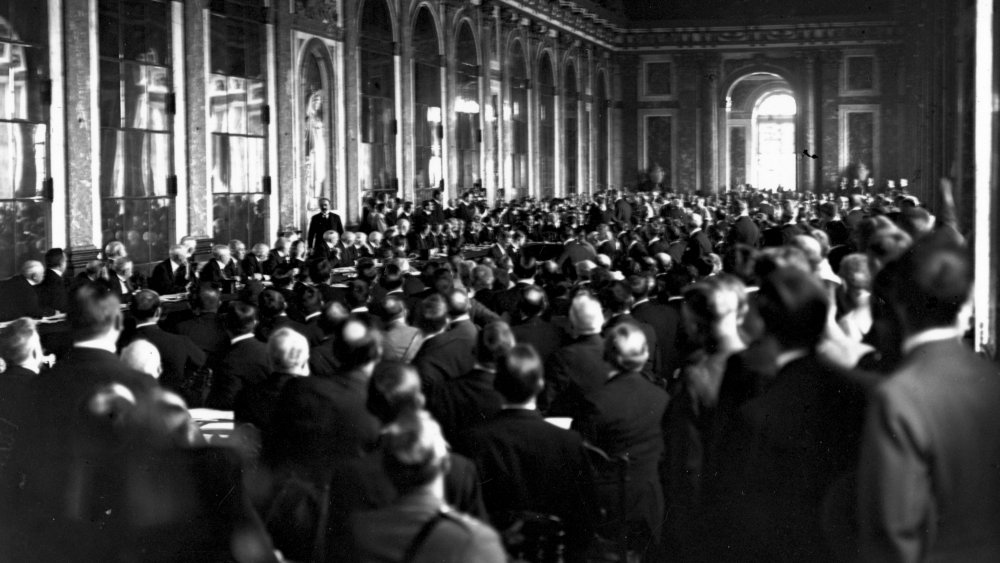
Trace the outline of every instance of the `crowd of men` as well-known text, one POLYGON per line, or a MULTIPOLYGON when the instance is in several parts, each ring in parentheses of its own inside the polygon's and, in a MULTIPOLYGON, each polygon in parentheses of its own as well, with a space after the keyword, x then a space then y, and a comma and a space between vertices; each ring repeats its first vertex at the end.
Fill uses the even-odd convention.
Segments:
POLYGON ((366 201, 360 224, 349 232, 325 199, 304 236, 289 228, 268 244, 216 243, 204 265, 195 260, 197 239, 187 236, 143 277, 118 242, 70 278, 64 251, 55 248, 0 287, 0 354, 5 368, 0 377, 0 549, 19 561, 615 561, 1000 561, 1000 386, 996 366, 965 345, 972 272, 968 245, 954 218, 947 188, 940 218, 906 192, 814 194, 746 190, 706 197, 657 192, 605 193, 589 198, 484 204, 467 194, 446 204, 438 194, 415 209, 411 203, 381 196, 366 201), (234 411, 235 429, 223 446, 207 443, 187 407, 234 411), (42 338, 34 318, 65 312, 65 320, 42 338))

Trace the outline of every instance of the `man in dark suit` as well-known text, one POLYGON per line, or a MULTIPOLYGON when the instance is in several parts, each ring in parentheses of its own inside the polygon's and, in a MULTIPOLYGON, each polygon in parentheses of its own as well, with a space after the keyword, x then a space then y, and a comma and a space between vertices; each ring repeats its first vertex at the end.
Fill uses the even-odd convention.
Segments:
POLYGON ((904 329, 903 362, 875 391, 865 425, 859 467, 858 515, 860 519, 860 553, 864 561, 946 560, 951 561, 991 561, 1000 558, 1000 472, 1000 411, 996 407, 1000 398, 1000 384, 995 363, 981 357, 961 343, 964 327, 956 319, 970 292, 973 275, 966 248, 954 248, 930 235, 884 271, 892 286, 891 304, 904 329))
POLYGON ((288 328, 282 328, 272 334, 266 345, 268 360, 271 371, 263 382, 256 385, 243 387, 237 394, 234 401, 234 419, 237 424, 251 424, 259 431, 261 436, 268 436, 273 430, 272 422, 279 398, 284 387, 293 379, 308 377, 308 343, 304 336, 288 328))
POLYGON ((216 368, 219 361, 229 346, 229 339, 218 315, 221 302, 221 298, 219 290, 213 287, 203 285, 199 290, 197 297, 191 305, 195 316, 177 324, 177 333, 188 338, 207 354, 207 366, 216 368))
POLYGON ((10 466, 4 469, 4 527, 19 545, 5 545, 7 556, 20 560, 87 561, 108 560, 107 554, 113 552, 125 525, 102 495, 122 486, 114 480, 102 486, 100 477, 91 477, 108 465, 107 452, 99 447, 80 448, 83 444, 95 446, 93 425, 81 425, 81 416, 90 421, 89 413, 104 411, 122 400, 143 409, 148 408, 158 387, 155 378, 124 366, 114 354, 123 324, 118 299, 104 288, 94 285, 82 285, 70 295, 67 311, 68 322, 74 343, 72 350, 59 360, 53 369, 41 373, 31 382, 31 417, 24 426, 25 434, 15 443, 10 466), (83 490, 73 485, 82 483, 94 485, 83 490))
POLYGON ((421 347, 423 340, 423 335, 418 328, 411 326, 407 323, 408 307, 408 301, 401 291, 401 280, 397 279, 391 284, 394 286, 381 301, 379 312, 384 325, 385 337, 383 355, 383 359, 391 361, 411 362, 421 347))
POLYGON ((642 370, 644 375, 654 382, 662 381, 660 370, 660 353, 655 331, 651 325, 640 321, 631 315, 631 307, 634 302, 630 286, 625 282, 620 281, 612 283, 601 291, 600 297, 602 304, 608 315, 608 319, 602 333, 606 336, 612 328, 624 323, 632 324, 643 332, 650 354, 646 367, 642 370))
POLYGON ((731 211, 736 217, 731 227, 727 236, 727 241, 730 246, 737 244, 744 244, 752 247, 756 247, 760 244, 761 233, 759 228, 749 216, 749 207, 746 201, 742 199, 736 199, 731 206, 731 211))
POLYGON ((678 347, 678 337, 680 329, 681 316, 678 308, 668 305, 665 300, 654 301, 650 299, 650 293, 655 286, 655 280, 648 275, 641 274, 630 277, 628 281, 634 302, 631 308, 631 316, 640 322, 651 326, 656 336, 656 340, 660 355, 659 372, 663 377, 669 378, 678 366, 680 359, 680 351, 678 347))
POLYGON ((479 329, 473 322, 470 316, 471 301, 465 289, 457 288, 452 288, 444 294, 448 304, 449 326, 448 328, 449 332, 456 332, 460 337, 461 341, 467 342, 469 341, 476 342, 479 334, 479 329))
POLYGON ((601 334, 604 323, 604 316, 599 301, 588 295, 578 295, 572 302, 569 313, 572 334, 576 337, 571 343, 561 348, 551 356, 545 371, 550 375, 546 390, 547 413, 551 416, 576 416, 581 406, 581 400, 588 393, 602 386, 613 369, 604 359, 604 343, 601 334))
POLYGON ((245 388, 251 388, 263 383, 271 372, 266 345, 254 337, 254 332, 257 322, 257 312, 254 306, 235 300, 223 316, 222 323, 228 338, 228 346, 215 371, 207 403, 209 408, 224 410, 233 410, 236 396, 245 388))
POLYGON ((288 314, 288 305, 283 293, 272 288, 268 288, 261 292, 258 298, 258 312, 260 320, 257 329, 257 338, 263 342, 267 342, 271 334, 281 328, 289 328, 303 335, 307 333, 305 326, 291 319, 288 314))
POLYGON ((230 246, 219 244, 212 247, 212 259, 208 261, 202 269, 199 275, 199 282, 203 284, 209 284, 219 289, 222 289, 224 281, 231 280, 238 280, 241 275, 239 266, 232 256, 230 246))
POLYGON ((240 268, 244 283, 250 280, 263 280, 265 276, 269 276, 270 272, 266 271, 265 265, 267 260, 270 249, 267 244, 262 243, 258 243, 253 246, 251 253, 246 256, 240 264, 240 268))
POLYGON ((474 214, 474 209, 471 204, 471 194, 468 191, 461 196, 454 213, 454 217, 466 223, 468 223, 472 221, 474 214))
POLYGON ((163 371, 160 381, 161 385, 179 393, 183 390, 188 374, 204 366, 207 359, 206 353, 195 345, 188 337, 168 333, 158 326, 162 313, 159 296, 152 290, 141 290, 134 295, 130 311, 136 322, 135 332, 131 340, 144 339, 152 343, 159 351, 163 365, 163 371))
POLYGON ((543 364, 548 362, 555 352, 562 346, 564 338, 563 331, 543 318, 549 308, 547 298, 543 289, 535 285, 526 285, 519 288, 520 297, 517 312, 518 323, 511 328, 517 342, 531 344, 541 357, 543 364))
POLYGON ((587 260, 596 261, 596 252, 590 244, 584 241, 585 231, 582 227, 575 232, 567 227, 567 233, 569 237, 564 243, 564 249, 561 255, 556 261, 566 271, 582 261, 587 260))
POLYGON ((310 250, 314 250, 320 244, 323 234, 330 230, 336 231, 339 235, 343 235, 344 230, 341 218, 337 214, 330 211, 330 201, 327 197, 319 199, 320 211, 311 218, 307 234, 307 245, 310 250))
POLYGON ((43 353, 40 339, 33 320, 21 318, 12 322, 0 330, 0 357, 6 364, 6 368, 0 375, 0 441, 0 463, 6 464, 12 444, 26 431, 22 430, 29 421, 31 414, 31 405, 30 384, 42 367, 43 353))
POLYGON ((614 204, 615 218, 615 223, 621 228, 632 228, 632 218, 633 210, 632 206, 626 198, 624 193, 618 195, 618 197, 614 204))
POLYGON ((470 340, 467 333, 463 331, 448 331, 448 308, 446 300, 437 293, 426 298, 421 304, 417 325, 427 336, 413 361, 420 374, 425 395, 433 395, 434 387, 448 380, 456 378, 470 371, 474 365, 474 350, 476 342, 474 338, 470 340))
POLYGON ((713 250, 711 242, 703 228, 703 217, 697 213, 692 213, 689 218, 689 232, 685 249, 680 261, 687 265, 698 266, 713 250))
POLYGON ((185 293, 188 285, 196 280, 196 275, 188 260, 188 248, 179 244, 171 246, 169 253, 169 258, 160 263, 154 268, 149 281, 149 288, 161 295, 167 295, 185 293))
POLYGON ((485 421, 499 411, 503 401, 494 388, 494 378, 497 363, 516 343, 508 325, 502 322, 495 322, 486 326, 479 335, 476 352, 476 364, 470 372, 435 387, 434 392, 428 399, 428 409, 441 425, 446 438, 452 443, 456 440, 461 432, 485 421))
POLYGON ((777 345, 777 374, 765 393, 744 404, 740 412, 742 425, 722 440, 737 447, 729 449, 718 466, 737 475, 732 478, 723 477, 739 494, 719 502, 728 503, 730 522, 725 528, 738 534, 728 541, 737 541, 756 557, 770 561, 815 561, 832 559, 820 528, 824 495, 837 478, 855 467, 864 414, 866 387, 863 377, 840 371, 821 362, 814 351, 825 330, 828 306, 825 288, 811 274, 791 267, 778 270, 764 279, 757 295, 758 310, 768 335, 777 345))
POLYGON ((541 359, 529 345, 519 344, 500 359, 494 384, 503 401, 503 409, 484 423, 467 431, 457 442, 457 450, 473 459, 482 478, 484 500, 490 513, 490 521, 500 530, 509 527, 517 512, 527 511, 558 516, 567 528, 567 544, 569 561, 582 561, 589 542, 595 509, 591 479, 580 434, 559 428, 545 421, 536 408, 536 399, 544 385, 541 359))
POLYGON ((47 310, 66 312, 68 303, 68 284, 65 275, 67 263, 66 253, 60 248, 54 248, 47 251, 44 258, 46 270, 42 282, 35 287, 41 308, 47 310))
POLYGON ((30 260, 23 264, 20 274, 0 282, 0 322, 13 320, 22 317, 40 318, 47 312, 41 307, 36 287, 43 282, 45 274, 44 268, 41 262, 30 260))
MULTIPOLYGON (((586 395, 582 412, 573 420, 573 427, 587 440, 612 457, 627 454, 629 459, 627 474, 624 509, 622 514, 617 485, 598 487, 598 494, 601 505, 609 513, 608 522, 625 524, 628 535, 629 549, 642 551, 658 541, 664 511, 663 494, 658 468, 664 446, 662 426, 668 400, 666 392, 652 384, 640 373, 651 354, 643 332, 630 323, 623 323, 610 330, 606 343, 606 356, 611 358, 614 366, 603 385, 586 395)), ((607 482, 617 483, 613 468, 605 468, 598 474, 607 482)))

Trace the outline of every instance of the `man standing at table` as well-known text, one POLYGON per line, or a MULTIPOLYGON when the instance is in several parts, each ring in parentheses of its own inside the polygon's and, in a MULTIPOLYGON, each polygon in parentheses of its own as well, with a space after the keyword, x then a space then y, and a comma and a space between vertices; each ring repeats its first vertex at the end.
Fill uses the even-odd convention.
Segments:
POLYGON ((327 197, 319 199, 320 211, 311 218, 307 236, 307 245, 311 252, 322 242, 323 234, 330 230, 336 231, 339 235, 343 236, 344 230, 341 219, 337 214, 330 211, 330 201, 327 197))

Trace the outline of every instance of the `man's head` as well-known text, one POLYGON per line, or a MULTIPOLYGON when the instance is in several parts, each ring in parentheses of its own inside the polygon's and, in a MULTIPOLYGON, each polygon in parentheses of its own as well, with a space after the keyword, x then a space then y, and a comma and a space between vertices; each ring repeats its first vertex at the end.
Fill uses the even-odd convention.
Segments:
POLYGON ((389 423, 397 419, 404 413, 414 413, 423 409, 426 401, 421 389, 421 380, 416 368, 410 364, 394 361, 383 361, 377 365, 369 382, 369 391, 366 405, 369 411, 385 424, 389 423))
POLYGON ((195 253, 197 245, 197 238, 191 235, 186 235, 180 239, 180 244, 185 247, 186 251, 187 257, 192 257, 195 253))
POLYGON ((956 246, 928 239, 914 246, 897 261, 886 267, 886 273, 894 283, 890 301, 906 332, 912 334, 925 329, 956 326, 959 312, 970 296, 973 278, 971 263, 964 251, 956 246))
POLYGON ((90 284, 83 284, 70 294, 67 316, 75 341, 92 340, 102 338, 116 341, 122 329, 123 322, 120 310, 120 303, 118 297, 101 286, 90 284))
POLYGON ((482 265, 477 265, 472 271, 472 289, 476 291, 486 289, 490 289, 494 283, 494 273, 492 268, 482 265))
POLYGON ((199 288, 194 304, 194 308, 201 313, 215 313, 219 310, 221 303, 221 296, 219 290, 209 285, 205 284, 199 288))
POLYGON ((261 317, 267 319, 275 317, 285 313, 287 306, 285 298, 280 292, 273 289, 265 289, 260 294, 258 298, 258 306, 261 317))
POLYGON ((768 333, 785 350, 804 349, 812 349, 818 344, 825 329, 829 305, 826 290, 814 276, 798 268, 785 267, 773 271, 763 279, 757 295, 758 303, 758 311, 768 333))
POLYGON ((342 238, 345 246, 350 246, 354 245, 356 237, 355 238, 355 233, 346 230, 342 238))
POLYGON ((417 325, 426 335, 434 335, 444 330, 448 323, 448 306, 444 297, 439 294, 433 294, 423 300, 420 307, 417 325))
POLYGON ((319 203, 320 210, 325 213, 325 212, 329 211, 330 207, 330 200, 327 198, 320 198, 319 203))
POLYGON ((21 273, 26 280, 32 285, 37 285, 43 281, 45 273, 45 268, 41 262, 34 260, 27 260, 22 266, 21 273))
POLYGON ((384 429, 381 437, 383 466, 387 476, 400 495, 404 495, 429 486, 439 481, 450 469, 450 460, 447 445, 439 426, 425 410, 405 414, 384 429))
POLYGON ((454 288, 446 293, 449 315, 452 320, 469 314, 470 310, 470 303, 468 295, 464 289, 458 288, 454 288))
POLYGON ((630 323, 622 323, 610 329, 606 338, 604 355, 605 359, 618 370, 625 372, 638 371, 644 367, 649 358, 649 348, 645 335, 642 330, 630 323))
POLYGON ((159 320, 161 312, 161 304, 159 296, 155 291, 146 289, 136 292, 133 296, 130 312, 138 323, 140 323, 159 320))
POLYGON ((154 378, 159 379, 162 373, 162 366, 161 357, 159 352, 155 345, 144 339, 137 339, 122 349, 120 360, 127 366, 133 369, 149 375, 154 378))
POLYGON ((169 257, 172 262, 177 265, 182 265, 186 264, 188 256, 188 250, 184 245, 178 244, 176 245, 172 245, 169 250, 169 257))
POLYGON ((500 321, 496 321, 488 324, 479 332, 476 351, 477 361, 485 365, 494 365, 513 348, 516 342, 512 331, 507 323, 500 321))
POLYGON ((242 261, 246 257, 247 253, 247 248, 245 244, 241 241, 237 239, 232 239, 234 240, 229 241, 229 246, 232 257, 238 261, 242 261))
POLYGON ((67 263, 67 257, 62 248, 52 248, 45 253, 44 257, 45 267, 49 269, 57 270, 61 273, 65 271, 67 263))
POLYGON ((350 309, 354 309, 367 306, 369 298, 369 284, 363 280, 358 279, 350 280, 346 297, 347 304, 350 309))
POLYGON ((569 316, 570 322, 574 333, 578 336, 597 334, 601 332, 605 319, 599 302, 590 295, 579 295, 574 298, 570 307, 569 316))
POLYGON ((272 372, 287 373, 300 376, 308 376, 309 346, 307 339, 299 333, 289 328, 280 328, 270 335, 267 345, 267 349, 270 367, 272 372))
POLYGON ((217 244, 219 245, 214 245, 212 250, 213 258, 224 266, 228 265, 232 257, 232 251, 228 245, 217 244))
POLYGON ((383 322, 387 323, 406 318, 407 312, 406 300, 399 294, 389 294, 384 297, 379 309, 383 322))
POLYGON ((235 301, 230 304, 227 312, 223 317, 223 328, 231 338, 246 334, 251 334, 256 327, 258 319, 256 306, 240 301, 235 301))
POLYGON ((531 318, 542 315, 548 308, 548 303, 546 294, 539 286, 531 284, 523 286, 520 293, 520 298, 518 304, 518 309, 523 318, 531 318))
POLYGON ((112 268, 116 275, 123 280, 127 280, 132 277, 134 266, 132 259, 126 256, 115 258, 112 264, 112 268))
POLYGON ((621 281, 617 281, 604 288, 601 292, 601 300, 605 308, 613 315, 628 313, 634 301, 632 295, 631 287, 625 282, 621 281))
POLYGON ((23 317, 13 321, 0 330, 0 357, 8 366, 22 366, 37 371, 43 352, 35 321, 29 318, 23 317))
POLYGON ((506 403, 519 405, 524 404, 537 397, 544 387, 543 362, 533 347, 523 344, 519 344, 512 347, 497 363, 497 371, 494 381, 494 388, 502 395, 506 403))
POLYGON ((259 260, 266 260, 270 249, 268 245, 263 243, 258 243, 253 246, 253 255, 259 260))
POLYGON ((382 354, 382 338, 381 333, 370 320, 362 317, 351 316, 338 329, 333 344, 334 355, 340 362, 341 370, 359 370, 369 375, 382 354))

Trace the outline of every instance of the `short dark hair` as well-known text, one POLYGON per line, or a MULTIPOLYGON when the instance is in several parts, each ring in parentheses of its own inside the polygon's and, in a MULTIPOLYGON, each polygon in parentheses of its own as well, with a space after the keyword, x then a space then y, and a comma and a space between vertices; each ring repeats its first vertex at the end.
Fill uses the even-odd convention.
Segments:
POLYGON ((383 467, 388 478, 400 494, 405 494, 431 482, 440 475, 448 471, 450 461, 446 443, 439 425, 424 410, 411 413, 406 413, 384 429, 381 438, 383 467))
POLYGON ((517 344, 505 355, 498 361, 496 375, 494 381, 494 387, 504 398, 508 402, 514 404, 523 403, 538 395, 544 387, 544 372, 541 358, 532 346, 525 344, 517 344))
POLYGON ((15 319, 0 330, 0 357, 8 363, 8 367, 20 364, 28 359, 31 351, 29 347, 32 337, 36 335, 36 325, 34 320, 26 317, 15 319))
POLYGON ((194 305, 203 312, 215 312, 219 309, 221 301, 220 291, 208 284, 204 284, 200 286, 194 305))
POLYGON ((349 282, 346 298, 347 304, 351 309, 364 306, 368 302, 369 296, 369 285, 366 281, 359 279, 355 279, 349 282))
POLYGON ((130 310, 134 318, 139 322, 145 321, 153 318, 160 308, 161 303, 159 296, 155 291, 146 289, 136 292, 133 296, 130 310))
POLYGON ((403 285, 403 276, 401 268, 396 263, 389 263, 384 268, 378 284, 387 291, 393 291, 402 287, 403 285))
POLYGON ((443 329, 448 324, 448 308, 445 299, 439 294, 433 294, 421 301, 420 308, 420 312, 416 326, 426 333, 430 334, 435 333, 443 329))
POLYGON ((223 328, 230 334, 236 336, 252 333, 256 325, 258 319, 256 307, 248 303, 241 301, 235 301, 228 305, 228 310, 223 316, 223 328))
POLYGON ((964 250, 954 245, 933 240, 934 234, 931 240, 922 241, 910 249, 897 261, 887 267, 893 281, 891 299, 896 309, 903 313, 907 327, 910 331, 953 325, 961 308, 969 296, 972 286, 973 274, 970 260, 964 250))
POLYGON ((767 331, 786 349, 805 348, 813 348, 819 343, 826 326, 829 304, 825 289, 813 275, 796 267, 783 267, 775 270, 763 279, 757 295, 758 311, 767 331))
POLYGON ((52 248, 45 253, 44 258, 45 267, 49 269, 57 268, 62 266, 66 260, 66 255, 62 248, 52 248))
POLYGON ((633 298, 631 289, 628 284, 622 281, 617 281, 612 283, 601 291, 601 301, 605 308, 612 313, 620 313, 627 310, 633 302, 633 298))
POLYGON ((102 285, 94 284, 82 284, 71 292, 68 305, 67 316, 75 340, 85 340, 101 336, 121 322, 120 303, 119 298, 102 285))
POLYGON ((513 271, 515 277, 519 279, 526 279, 534 277, 537 273, 538 265, 536 260, 532 258, 523 258, 515 263, 513 271))
POLYGON ((380 358, 382 351, 382 337, 380 332, 369 318, 352 315, 340 325, 336 331, 336 336, 333 340, 333 352, 340 364, 341 369, 348 370, 359 368, 380 358))
POLYGON ((484 326, 478 335, 476 353, 477 359, 480 363, 489 364, 495 363, 510 351, 517 342, 508 324, 502 321, 494 321, 484 326))
POLYGON ((270 318, 279 315, 285 311, 287 306, 286 301, 283 294, 276 290, 268 288, 263 290, 258 297, 258 306, 261 317, 270 318))
POLYGON ((308 267, 310 280, 314 283, 324 283, 330 280, 331 264, 327 259, 322 259, 320 260, 311 262, 308 267))
POLYGON ((425 398, 421 390, 421 382, 419 374, 413 365, 397 361, 383 361, 377 365, 369 382, 367 403, 367 409, 384 423, 389 423, 398 418, 401 413, 418 411, 425 406, 425 398))

